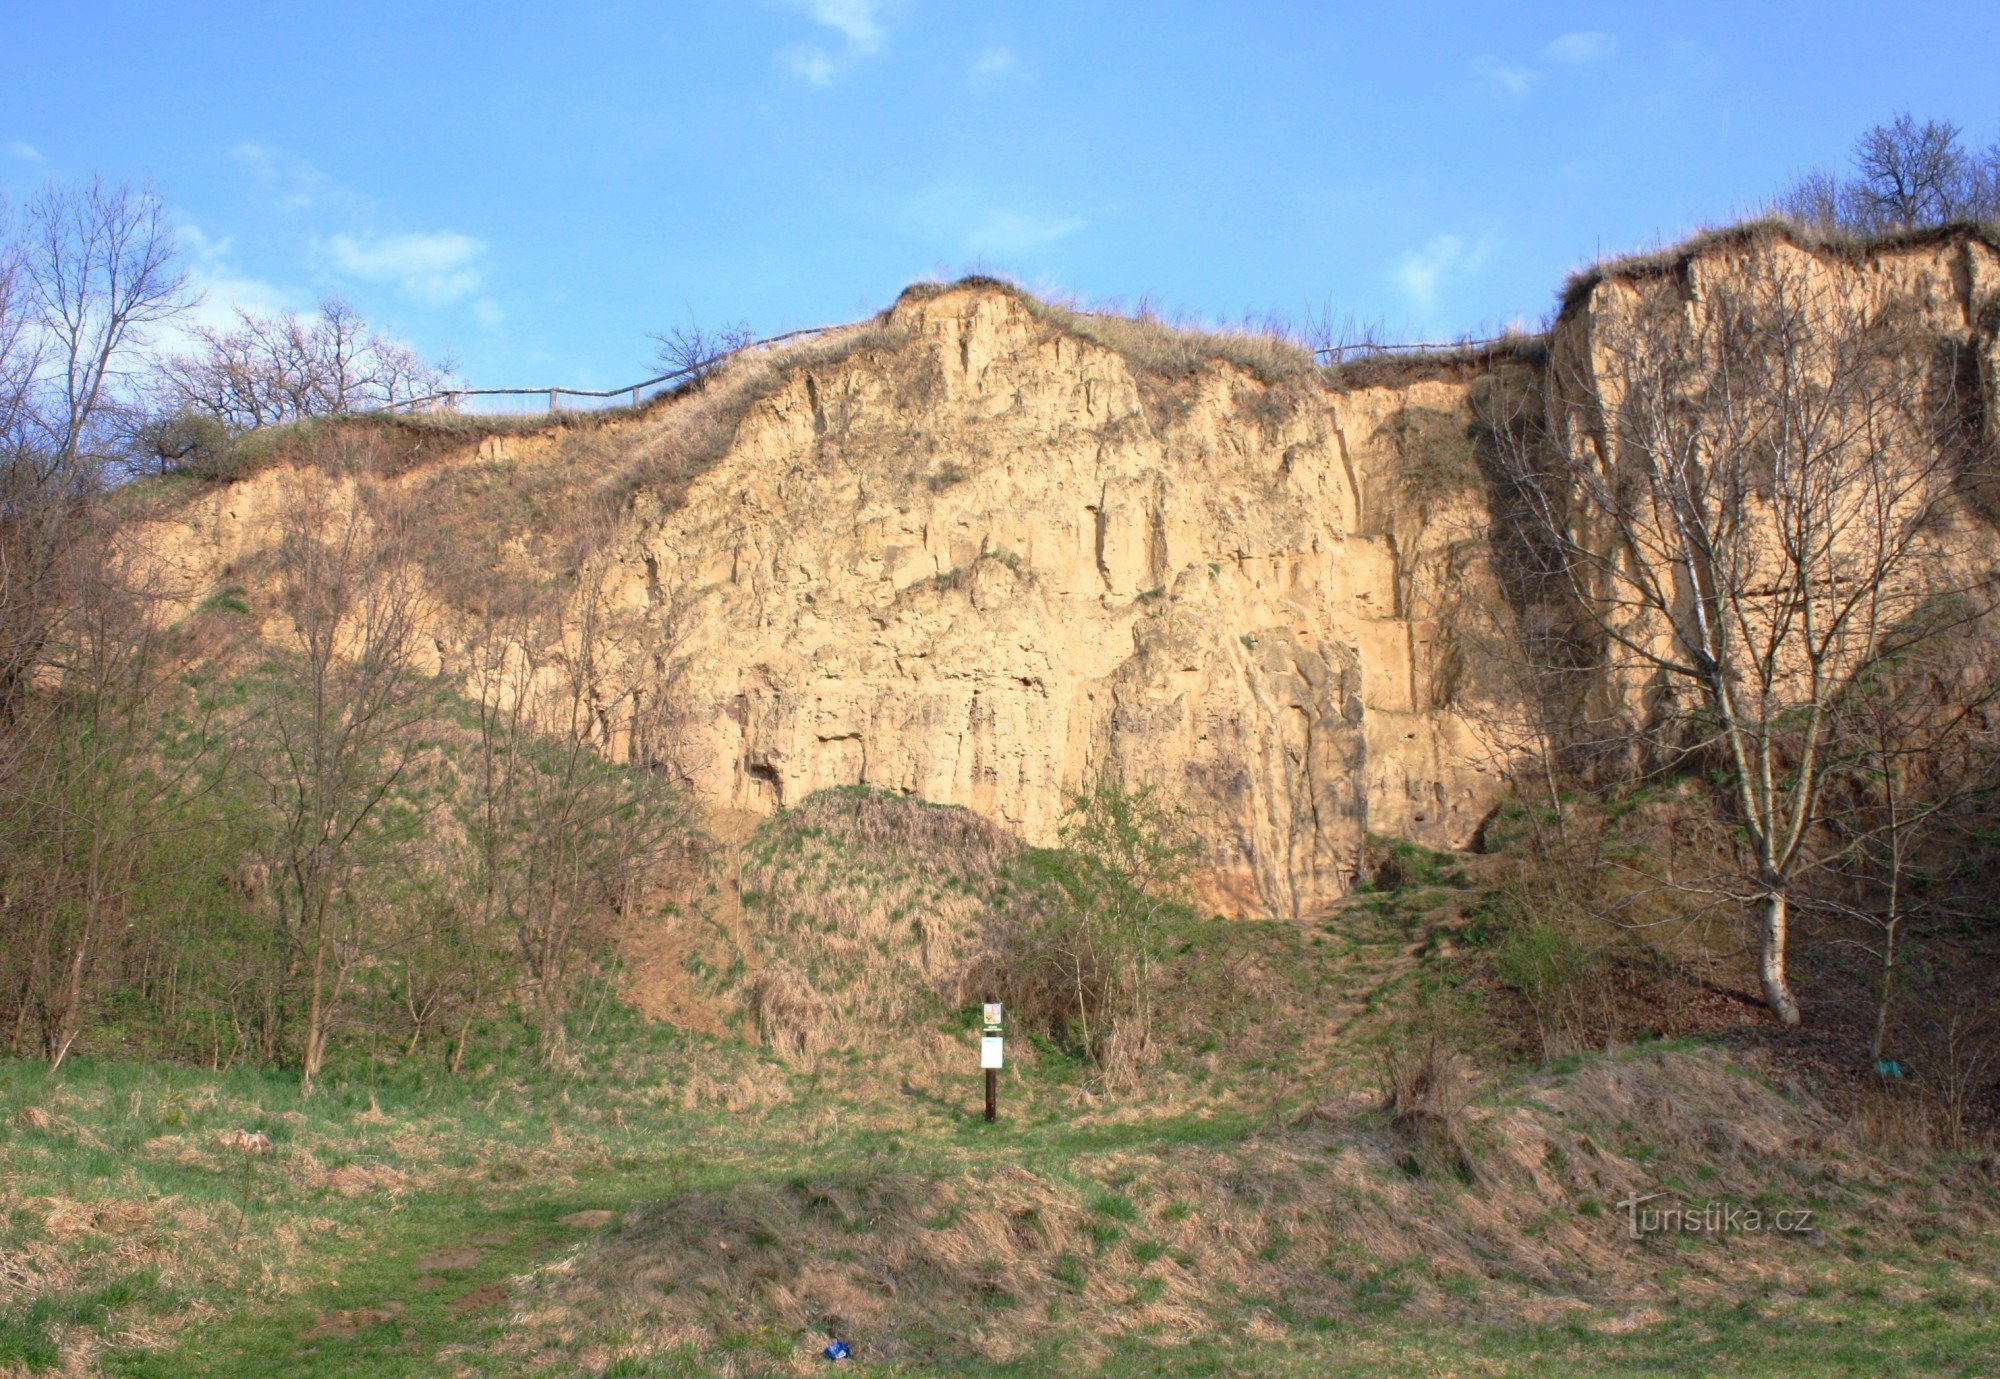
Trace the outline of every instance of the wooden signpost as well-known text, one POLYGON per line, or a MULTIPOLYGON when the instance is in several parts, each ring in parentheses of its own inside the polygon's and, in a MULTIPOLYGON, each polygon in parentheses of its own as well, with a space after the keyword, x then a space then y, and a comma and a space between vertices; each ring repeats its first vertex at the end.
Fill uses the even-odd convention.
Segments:
POLYGON ((980 1045, 980 1066, 984 1070, 985 1092, 985 1120, 990 1123, 997 1119, 997 1077, 1003 1063, 1002 1004, 996 1001, 987 1001, 983 1008, 983 1030, 980 1045))

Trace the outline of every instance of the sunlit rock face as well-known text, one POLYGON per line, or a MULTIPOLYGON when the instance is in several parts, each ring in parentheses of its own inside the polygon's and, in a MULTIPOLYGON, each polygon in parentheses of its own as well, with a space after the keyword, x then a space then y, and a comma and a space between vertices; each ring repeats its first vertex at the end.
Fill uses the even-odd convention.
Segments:
MULTIPOLYGON (((1453 611, 1501 609, 1487 486, 1472 472, 1410 480, 1412 420, 1462 443, 1491 365, 1468 364, 1361 387, 1302 369, 1272 379, 1218 357, 1198 360, 1163 381, 1001 285, 970 284, 909 295, 851 347, 769 359, 772 378, 690 483, 626 486, 591 568, 599 598, 590 695, 596 732, 607 753, 643 750, 713 806, 769 813, 827 787, 863 784, 975 809, 1036 842, 1053 840, 1066 792, 1102 771, 1162 786, 1185 803, 1201 835, 1203 900, 1224 914, 1298 916, 1324 907, 1356 884, 1368 833, 1463 847, 1510 784, 1515 712, 1498 682, 1470 673, 1453 611)), ((269 473, 182 502, 157 522, 158 548, 191 597, 250 568, 283 524, 286 475, 269 473)), ((1978 243, 1946 243, 1814 268, 1920 303, 1928 328, 1991 347, 1977 307, 1995 292, 1994 254, 1978 243)), ((545 434, 491 436, 386 483, 428 493, 450 472, 462 503, 484 469, 514 476, 569 464, 544 487, 586 487, 602 479, 545 434)), ((1566 386, 1590 386, 1591 315, 1633 285, 1609 279, 1574 300, 1557 326, 1549 357, 1572 361, 1566 386)), ((678 400, 595 431, 589 453, 599 468, 668 444, 678 400)), ((434 667, 469 682, 491 630, 439 598, 434 667)), ((463 558, 529 561, 533 532, 524 527, 463 558)), ((1701 272, 1733 271, 1722 250, 1701 272)))

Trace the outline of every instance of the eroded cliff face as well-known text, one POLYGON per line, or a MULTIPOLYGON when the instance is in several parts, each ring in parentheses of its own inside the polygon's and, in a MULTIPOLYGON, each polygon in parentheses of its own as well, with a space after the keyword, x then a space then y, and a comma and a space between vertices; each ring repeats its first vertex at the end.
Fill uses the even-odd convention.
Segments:
MULTIPOLYGON (((1384 485, 1374 450, 1348 436, 1343 404, 1320 389, 1271 387, 1226 366, 1199 373, 1167 408, 1150 408, 1121 356, 1049 326, 1012 292, 976 287, 904 301, 889 322, 905 336, 893 350, 798 374, 743 422, 730 453, 669 511, 640 496, 620 541, 623 607, 637 618, 672 601, 687 709, 676 757, 702 797, 765 812, 830 786, 862 783, 970 807, 1037 841, 1052 837, 1065 791, 1102 769, 1168 786, 1194 811, 1208 844, 1208 898, 1228 912, 1304 913, 1351 888, 1368 828, 1461 842, 1492 799, 1491 763, 1450 717, 1426 705, 1415 660, 1422 631, 1400 607, 1393 538, 1362 515, 1384 485)), ((1353 413, 1370 432, 1386 399, 1366 399, 1353 413)))
MULTIPOLYGON (((1167 787, 1187 804, 1203 836, 1205 899, 1222 913, 1300 915, 1323 907, 1355 885, 1367 833, 1462 847, 1507 786, 1508 750, 1438 620, 1453 606, 1496 603, 1485 489, 1462 474, 1411 482, 1411 419, 1463 439, 1480 370, 1374 387, 1335 387, 1309 371, 1270 382, 1217 358, 1161 384, 1004 287, 969 285, 907 297, 857 347, 774 361, 776 384, 737 420, 723 453, 685 485, 633 487, 594 566, 606 602, 593 689, 605 751, 631 751, 635 731, 712 806, 769 813, 826 787, 863 784, 969 807, 1038 842, 1053 837, 1065 792, 1102 770, 1167 787)), ((186 501, 154 523, 184 598, 239 577, 277 537, 288 503, 285 473, 269 472, 186 501)), ((442 467, 463 502, 487 471, 555 490, 599 481, 586 467, 657 448, 682 399, 601 429, 583 461, 542 435, 494 436, 391 484, 434 484, 442 467)), ((1992 266, 1970 273, 1944 253, 1894 290, 1929 292, 1967 333, 1992 266)), ((464 680, 481 657, 482 624, 439 598, 434 668, 464 680)), ((488 525, 463 561, 529 560, 534 517, 488 525)), ((1556 348, 1588 360, 1589 303, 1559 326, 1556 348)))

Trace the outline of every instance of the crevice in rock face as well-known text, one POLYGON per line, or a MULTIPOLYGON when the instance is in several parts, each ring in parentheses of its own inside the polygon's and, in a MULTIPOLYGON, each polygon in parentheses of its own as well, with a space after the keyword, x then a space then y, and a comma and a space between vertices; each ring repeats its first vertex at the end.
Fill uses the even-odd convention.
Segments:
POLYGON ((1166 584, 1168 569, 1168 556, 1166 531, 1161 489, 1162 483, 1156 476, 1152 498, 1147 515, 1147 552, 1148 588, 1162 588, 1166 584))
POLYGON ((1094 522, 1094 557, 1096 568, 1107 592, 1113 588, 1106 558, 1108 519, 1105 509, 1106 491, 1101 489, 1098 504, 1085 507, 1094 522))
POLYGON ((807 398, 813 417, 813 427, 815 436, 824 436, 828 428, 827 416, 821 402, 816 382, 811 374, 806 374, 805 381, 807 398))
POLYGON ((744 765, 746 775, 770 793, 774 809, 783 809, 785 805, 783 783, 781 776, 774 764, 767 760, 748 759, 744 765))
POLYGON ((1336 443, 1337 451, 1349 488, 1350 498, 1353 506, 1350 521, 1351 529, 1357 533, 1366 531, 1363 509, 1362 493, 1337 406, 1330 406, 1328 410, 1332 433, 1336 443))

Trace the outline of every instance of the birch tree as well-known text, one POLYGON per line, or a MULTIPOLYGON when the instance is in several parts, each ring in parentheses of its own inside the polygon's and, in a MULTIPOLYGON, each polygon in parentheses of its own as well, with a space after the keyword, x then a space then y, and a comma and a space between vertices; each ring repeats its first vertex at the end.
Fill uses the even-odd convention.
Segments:
POLYGON ((1756 914, 1759 977, 1767 1005, 1783 1024, 1797 1024, 1801 1012, 1786 969, 1796 886, 1814 859, 1829 742, 1839 727, 1843 686, 1907 644, 1908 613, 1953 578, 1950 537, 1959 454, 1939 439, 1957 412, 1952 369, 1938 370, 1930 342, 1890 307, 1871 304, 1815 277, 1809 265, 1775 256, 1701 284, 1601 288, 1586 341, 1555 361, 1546 444, 1503 446, 1497 457, 1523 521, 1556 553, 1561 592, 1603 635, 1606 681, 1641 717, 1683 733, 1681 748, 1716 761, 1746 866, 1724 890, 1756 914))

